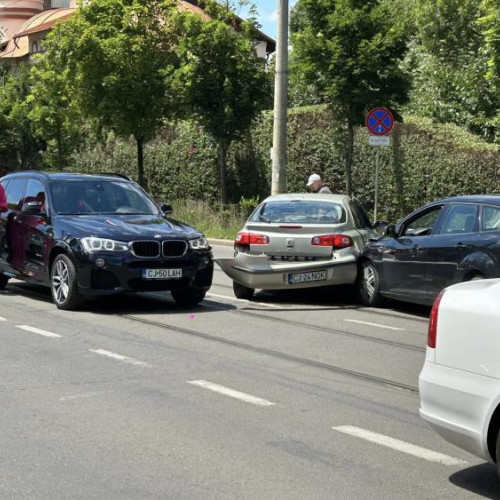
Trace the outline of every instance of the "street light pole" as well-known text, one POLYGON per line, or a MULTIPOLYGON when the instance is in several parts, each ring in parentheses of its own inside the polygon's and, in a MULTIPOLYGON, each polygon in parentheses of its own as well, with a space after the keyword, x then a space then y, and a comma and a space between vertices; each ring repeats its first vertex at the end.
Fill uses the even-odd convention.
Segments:
POLYGON ((278 0, 278 32, 276 54, 276 66, 275 85, 274 108, 273 146, 272 151, 272 194, 286 193, 287 141, 287 111, 288 89, 288 27, 289 5, 288 0, 278 0))

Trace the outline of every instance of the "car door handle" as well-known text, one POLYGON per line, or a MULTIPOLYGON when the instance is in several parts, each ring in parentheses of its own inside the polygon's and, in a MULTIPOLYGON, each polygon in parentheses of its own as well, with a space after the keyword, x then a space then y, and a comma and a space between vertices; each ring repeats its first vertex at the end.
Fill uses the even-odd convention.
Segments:
POLYGON ((472 248, 472 245, 470 244, 458 243, 456 246, 457 250, 462 251, 466 249, 472 248))
POLYGON ((420 246, 417 244, 416 243, 413 247, 413 251, 416 252, 419 250, 420 250, 420 246))

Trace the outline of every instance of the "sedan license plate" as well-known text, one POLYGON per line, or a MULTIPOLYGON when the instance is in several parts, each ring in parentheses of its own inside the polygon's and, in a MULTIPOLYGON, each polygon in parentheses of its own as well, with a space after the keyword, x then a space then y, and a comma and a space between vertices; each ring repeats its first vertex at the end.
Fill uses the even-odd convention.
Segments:
POLYGON ((288 280, 289 284, 296 284, 327 280, 327 271, 315 271, 317 272, 299 273, 292 273, 288 275, 288 280))
POLYGON ((143 278, 147 280, 153 280, 158 279, 162 280, 169 279, 178 279, 182 278, 182 269, 143 269, 143 278))

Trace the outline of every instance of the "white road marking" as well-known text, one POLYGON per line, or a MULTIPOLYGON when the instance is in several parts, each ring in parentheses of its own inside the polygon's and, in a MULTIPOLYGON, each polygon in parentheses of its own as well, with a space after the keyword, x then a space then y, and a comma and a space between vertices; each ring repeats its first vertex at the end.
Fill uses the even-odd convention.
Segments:
POLYGON ((132 358, 115 353, 106 350, 100 349, 95 350, 90 348, 89 351, 106 357, 120 361, 137 366, 151 367, 152 366, 148 363, 136 360, 132 358))
POLYGON ((368 322, 350 319, 345 319, 346 322, 354 323, 359 324, 381 328, 397 331, 406 331, 406 329, 402 328, 388 326, 375 323, 368 322))
POLYGON ((0 317, 0 322, 5 321, 7 321, 7 319, 3 317, 0 317))
POLYGON ((104 394, 108 391, 98 391, 96 392, 92 392, 79 394, 68 396, 60 397, 59 400, 60 402, 67 401, 81 399, 94 397, 100 395, 104 394))
POLYGON ((270 304, 268 303, 252 301, 243 299, 239 299, 235 297, 228 296, 215 294, 211 293, 207 293, 206 295, 207 297, 211 297, 220 298, 233 301, 245 303, 247 304, 263 306, 273 308, 280 308, 285 307, 282 305, 270 304))
POLYGON ((203 380, 197 380, 195 381, 188 381, 189 384, 201 387, 227 396, 232 397, 257 406, 270 406, 275 405, 275 403, 241 392, 216 384, 203 380))
POLYGON ((59 338, 63 337, 61 335, 50 332, 33 327, 25 325, 18 325, 15 327, 32 333, 34 333, 43 336, 53 338, 59 338))
POLYGON ((392 449, 401 452, 432 462, 438 463, 449 466, 464 466, 468 464, 466 461, 443 454, 396 439, 360 428, 352 426, 341 426, 337 427, 332 427, 333 430, 372 442, 392 449))
POLYGON ((413 314, 404 313, 397 311, 391 310, 389 311, 378 308, 364 307, 361 311, 371 312, 388 317, 393 317, 413 320, 416 321, 428 323, 428 318, 419 317, 413 314))

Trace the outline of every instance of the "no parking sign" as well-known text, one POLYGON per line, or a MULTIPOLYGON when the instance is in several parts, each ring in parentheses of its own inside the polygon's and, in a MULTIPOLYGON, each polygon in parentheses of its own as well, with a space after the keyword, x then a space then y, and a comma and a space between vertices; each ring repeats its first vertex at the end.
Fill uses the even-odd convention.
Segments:
POLYGON ((366 126, 368 130, 371 135, 379 136, 383 136, 387 135, 392 131, 394 124, 394 117, 391 111, 384 107, 379 107, 371 110, 367 115, 365 122, 366 126))
MULTIPOLYGON (((388 146, 391 144, 389 135, 393 128, 394 124, 394 117, 392 113, 388 108, 382 107, 378 107, 373 109, 367 114, 365 122, 367 128, 370 135, 369 140, 369 144, 373 146, 388 146)), ((378 195, 379 173, 379 148, 377 148, 376 161, 375 187, 374 220, 377 221, 378 209, 378 195)))

